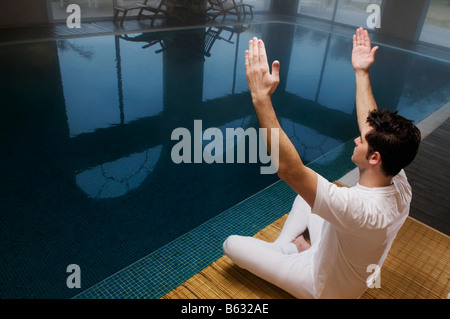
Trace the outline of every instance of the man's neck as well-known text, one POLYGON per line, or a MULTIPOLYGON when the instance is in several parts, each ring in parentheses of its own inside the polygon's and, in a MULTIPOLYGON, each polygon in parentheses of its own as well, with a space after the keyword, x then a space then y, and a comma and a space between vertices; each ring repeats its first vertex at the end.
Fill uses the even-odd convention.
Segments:
POLYGON ((379 172, 378 172, 371 170, 366 170, 362 171, 360 168, 359 173, 360 173, 359 184, 362 186, 370 188, 379 187, 384 187, 388 186, 392 184, 392 176, 386 176, 379 172))

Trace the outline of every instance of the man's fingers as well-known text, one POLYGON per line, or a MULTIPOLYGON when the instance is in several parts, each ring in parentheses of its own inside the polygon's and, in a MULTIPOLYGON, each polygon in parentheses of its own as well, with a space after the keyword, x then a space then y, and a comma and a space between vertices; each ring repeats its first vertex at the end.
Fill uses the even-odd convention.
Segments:
POLYGON ((360 29, 359 27, 356 31, 356 35, 355 36, 356 40, 356 44, 358 47, 361 43, 360 29))
POLYGON ((249 41, 249 43, 248 56, 246 52, 246 59, 248 59, 247 64, 245 65, 250 65, 254 63, 258 63, 260 62, 267 63, 267 57, 263 41, 258 39, 255 37, 249 41))
POLYGON ((258 63, 259 61, 259 51, 258 40, 255 36, 253 39, 253 60, 254 58, 253 62, 258 63))
POLYGON ((363 36, 364 46, 368 47, 369 49, 371 45, 369 34, 368 36, 368 32, 367 30, 363 30, 363 36))
POLYGON ((372 56, 374 57, 376 52, 377 51, 379 47, 377 46, 376 46, 372 48, 371 51, 372 56))
POLYGON ((249 65, 249 52, 247 49, 245 52, 245 68, 248 69, 249 65))
POLYGON ((280 62, 276 60, 272 63, 272 76, 273 76, 275 81, 278 82, 279 82, 279 76, 280 66, 280 62))
POLYGON ((267 64, 267 55, 266 53, 264 44, 262 40, 258 40, 259 58, 260 63, 265 64, 267 64))
POLYGON ((248 55, 248 59, 249 65, 252 63, 253 55, 253 40, 250 40, 249 43, 248 55))
POLYGON ((371 47, 371 43, 368 31, 361 27, 357 29, 355 34, 353 36, 353 47, 359 46, 363 46, 369 48, 371 47))

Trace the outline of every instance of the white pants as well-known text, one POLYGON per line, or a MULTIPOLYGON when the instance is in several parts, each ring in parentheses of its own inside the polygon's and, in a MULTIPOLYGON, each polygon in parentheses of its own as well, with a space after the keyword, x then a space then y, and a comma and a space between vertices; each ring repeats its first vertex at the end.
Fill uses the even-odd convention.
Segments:
POLYGON ((230 259, 240 267, 247 270, 269 282, 270 282, 298 298, 317 298, 312 272, 313 268, 313 255, 318 245, 323 222, 324 220, 320 217, 311 213, 311 207, 299 196, 297 196, 290 212, 279 236, 272 244, 252 237, 248 237, 233 235, 227 238, 223 245, 224 252, 230 259), (311 247, 303 252, 299 253, 295 245, 291 242, 307 229, 309 230, 311 242, 311 247))

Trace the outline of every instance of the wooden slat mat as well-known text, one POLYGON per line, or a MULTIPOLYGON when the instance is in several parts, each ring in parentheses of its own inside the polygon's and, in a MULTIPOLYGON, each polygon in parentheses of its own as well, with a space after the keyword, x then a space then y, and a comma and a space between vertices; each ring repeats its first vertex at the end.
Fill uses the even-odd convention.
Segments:
POLYGON ((381 272, 380 288, 375 288, 369 289, 363 294, 362 299, 431 299, 446 298, 450 290, 450 237, 410 217, 408 217, 398 234, 395 240, 383 266, 381 272))
MULTIPOLYGON (((396 238, 381 271, 380 288, 367 289, 360 299, 429 299, 446 298, 450 290, 450 237, 433 229, 426 225, 412 218, 408 217, 396 238)), ((204 270, 197 274, 163 297, 163 299, 191 298, 228 299, 260 299, 285 299, 293 297, 279 288, 236 266, 227 256, 223 256, 204 270)), ((286 219, 287 214, 257 233, 254 237, 269 241, 275 241, 286 219)))

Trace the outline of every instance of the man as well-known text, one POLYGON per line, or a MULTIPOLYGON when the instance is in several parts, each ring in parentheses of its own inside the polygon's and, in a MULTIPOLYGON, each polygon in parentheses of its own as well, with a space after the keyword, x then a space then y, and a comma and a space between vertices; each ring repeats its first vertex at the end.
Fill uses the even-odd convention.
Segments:
MULTIPOLYGON (((295 148, 280 126, 272 105, 271 96, 278 85, 280 62, 274 61, 270 73, 263 41, 255 38, 249 42, 249 48, 245 53, 245 62, 247 81, 260 126, 279 133, 279 159, 277 163, 279 177, 298 193, 281 233, 274 243, 270 243, 250 237, 232 235, 224 243, 224 251, 237 265, 276 285, 299 298, 357 298, 373 283, 378 272, 372 270, 381 268, 396 234, 408 216, 412 190, 402 169, 415 158, 420 141, 420 132, 411 122, 396 114, 385 110, 378 110, 372 92, 369 77, 369 68, 373 64, 377 45, 372 49, 367 30, 359 28, 353 38, 352 64, 355 72, 356 86, 356 105, 358 125, 361 135, 355 139, 355 148, 351 159, 358 167, 360 175, 358 184, 351 188, 339 188, 303 164, 295 148), (302 235, 307 229, 310 235, 310 245, 302 235)), ((267 139, 267 146, 270 153, 271 141, 267 139)))

